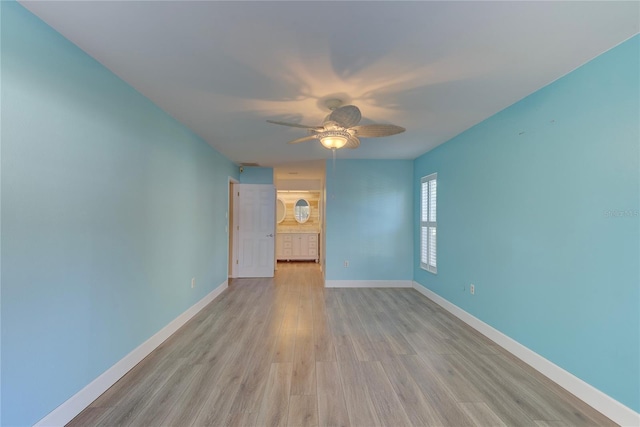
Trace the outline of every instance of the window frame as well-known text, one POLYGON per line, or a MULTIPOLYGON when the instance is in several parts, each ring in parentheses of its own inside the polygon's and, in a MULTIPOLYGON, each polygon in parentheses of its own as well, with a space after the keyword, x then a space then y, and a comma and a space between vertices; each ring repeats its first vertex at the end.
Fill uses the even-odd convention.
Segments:
POLYGON ((433 274, 437 274, 437 173, 433 173, 421 178, 420 183, 420 267, 425 270, 433 274), (435 208, 433 211, 433 217, 431 217, 431 207, 432 191, 435 199, 435 208), (432 229, 435 234, 431 238, 430 230, 432 229), (430 182, 434 182, 435 186, 432 190, 430 182), (431 264, 432 250, 434 262, 431 264), (426 253, 426 261, 423 257, 423 253, 426 253), (425 184, 426 186, 426 204, 425 201, 425 184), (431 241, 434 240, 433 245, 431 241))

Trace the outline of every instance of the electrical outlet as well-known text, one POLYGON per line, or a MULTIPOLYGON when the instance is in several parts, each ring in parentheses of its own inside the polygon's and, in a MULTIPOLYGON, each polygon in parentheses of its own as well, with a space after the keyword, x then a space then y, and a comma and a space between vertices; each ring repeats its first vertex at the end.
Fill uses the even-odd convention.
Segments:
POLYGON ((346 260, 344 262, 344 268, 348 268, 349 266, 349 262, 350 261, 346 260))
POLYGON ((196 279, 194 276, 191 281, 191 288, 195 288, 196 280, 196 279))
POLYGON ((475 294, 475 288, 474 284, 470 284, 470 292, 472 295, 475 294))

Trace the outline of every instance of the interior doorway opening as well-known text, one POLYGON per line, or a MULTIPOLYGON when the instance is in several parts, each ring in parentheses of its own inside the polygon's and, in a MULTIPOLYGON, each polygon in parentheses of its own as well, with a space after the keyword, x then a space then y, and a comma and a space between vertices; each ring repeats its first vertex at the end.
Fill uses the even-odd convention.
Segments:
POLYGON ((274 181, 277 191, 278 205, 276 231, 276 258, 279 263, 286 262, 310 262, 318 263, 324 277, 325 265, 325 217, 326 193, 325 188, 326 160, 309 162, 293 163, 279 166, 274 168, 274 181))

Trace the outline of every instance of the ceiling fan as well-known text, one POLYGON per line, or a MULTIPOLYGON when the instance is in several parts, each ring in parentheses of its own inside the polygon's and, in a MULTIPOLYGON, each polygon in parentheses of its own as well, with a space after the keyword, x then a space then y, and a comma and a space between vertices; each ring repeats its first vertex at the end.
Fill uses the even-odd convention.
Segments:
POLYGON ((266 121, 275 124, 299 128, 307 129, 310 135, 289 141, 289 144, 295 144, 315 139, 320 140, 321 144, 328 149, 334 150, 344 148, 356 149, 360 144, 360 137, 380 137, 389 136, 404 132, 405 128, 399 126, 387 124, 371 124, 358 126, 362 116, 359 108, 353 105, 341 106, 342 100, 332 99, 327 101, 325 105, 332 111, 325 119, 321 126, 310 126, 270 120, 266 121))

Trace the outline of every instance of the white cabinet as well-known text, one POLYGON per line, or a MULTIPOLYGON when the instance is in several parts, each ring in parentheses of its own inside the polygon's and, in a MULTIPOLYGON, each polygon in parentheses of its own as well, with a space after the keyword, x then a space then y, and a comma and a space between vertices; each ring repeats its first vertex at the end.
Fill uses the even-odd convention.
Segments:
POLYGON ((318 243, 318 233, 278 233, 276 236, 276 255, 278 260, 313 260, 318 262, 319 258, 318 243))

